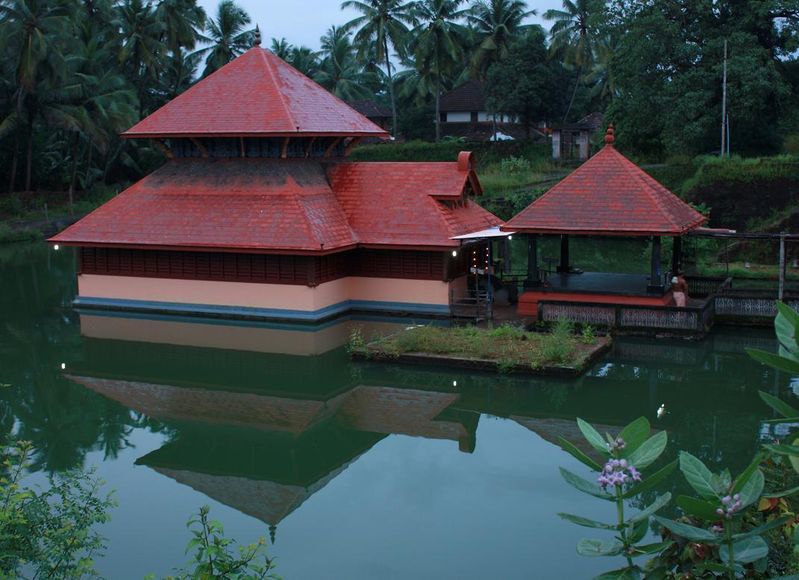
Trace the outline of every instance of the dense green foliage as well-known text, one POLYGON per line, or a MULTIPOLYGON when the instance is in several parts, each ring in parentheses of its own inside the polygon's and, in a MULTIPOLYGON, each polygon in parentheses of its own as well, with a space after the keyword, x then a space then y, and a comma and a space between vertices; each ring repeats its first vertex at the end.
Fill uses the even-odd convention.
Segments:
MULTIPOLYGON (((277 38, 266 44, 279 56, 345 100, 371 99, 392 107, 395 134, 406 139, 433 139, 440 135, 440 95, 470 78, 487 80, 489 111, 518 117, 529 130, 541 123, 575 122, 589 112, 602 112, 617 125, 619 146, 640 160, 713 153, 720 147, 723 43, 728 45, 728 103, 732 151, 745 155, 799 151, 799 64, 797 60, 799 8, 794 0, 723 0, 719 2, 693 2, 610 0, 564 0, 561 8, 547 10, 542 17, 552 24, 550 32, 528 23, 532 12, 523 0, 354 0, 341 3, 359 14, 352 21, 332 26, 323 34, 318 51, 277 38)), ((123 142, 117 134, 252 46, 256 36, 249 15, 232 0, 222 0, 213 14, 206 14, 195 0, 0 0, 0 188, 7 191, 46 191, 57 204, 72 207, 96 186, 117 186, 138 179, 163 161, 162 153, 146 142, 123 142)), ((703 183, 718 173, 738 172, 736 164, 707 165, 683 193, 702 191, 703 183)), ((741 167, 750 181, 766 167, 741 167)), ((0 209, 0 215, 24 213, 0 209)))

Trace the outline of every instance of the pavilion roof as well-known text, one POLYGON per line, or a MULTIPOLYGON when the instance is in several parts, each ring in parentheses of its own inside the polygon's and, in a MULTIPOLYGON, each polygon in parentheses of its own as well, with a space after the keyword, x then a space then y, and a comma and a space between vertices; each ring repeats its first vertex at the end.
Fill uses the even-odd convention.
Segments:
POLYGON ((415 249, 444 249, 460 245, 452 237, 496 225, 502 221, 476 204, 468 194, 481 192, 479 182, 471 167, 470 157, 465 152, 457 163, 332 163, 327 166, 311 160, 176 158, 50 240, 55 243, 83 246, 103 246, 264 253, 306 253, 321 254, 358 247, 411 247, 415 249))
POLYGON ((122 134, 125 138, 208 137, 329 136, 375 137, 388 138, 388 133, 268 50, 256 46, 205 78, 122 134))
POLYGON ((611 126, 606 137, 606 144, 601 150, 564 179, 506 223, 501 229, 525 233, 639 236, 660 235, 682 235, 704 224, 706 218, 663 186, 624 156, 614 146, 613 130, 611 126))

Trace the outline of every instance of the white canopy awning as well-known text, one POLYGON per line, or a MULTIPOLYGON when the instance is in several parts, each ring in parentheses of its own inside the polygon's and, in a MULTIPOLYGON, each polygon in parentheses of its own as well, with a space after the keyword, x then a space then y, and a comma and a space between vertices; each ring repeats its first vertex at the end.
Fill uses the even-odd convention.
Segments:
POLYGON ((471 233, 453 237, 451 239, 455 240, 468 241, 492 238, 509 237, 516 232, 500 231, 499 226, 495 226, 491 228, 478 231, 471 233))

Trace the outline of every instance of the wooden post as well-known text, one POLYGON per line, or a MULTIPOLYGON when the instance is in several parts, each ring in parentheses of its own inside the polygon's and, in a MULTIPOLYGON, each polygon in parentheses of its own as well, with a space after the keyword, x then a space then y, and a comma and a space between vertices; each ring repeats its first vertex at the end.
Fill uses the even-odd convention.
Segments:
POLYGON ((682 237, 676 235, 673 239, 673 251, 672 256, 671 275, 675 276, 681 271, 682 267, 682 237))
POLYGON ((560 273, 567 273, 570 271, 569 240, 569 235, 564 233, 561 237, 560 264, 557 270, 560 273))
POLYGON ((778 299, 782 302, 784 296, 786 269, 786 232, 781 232, 779 237, 780 241, 779 254, 779 278, 778 299))
POLYGON ((658 236, 652 236, 652 242, 651 265, 650 277, 648 289, 649 292, 655 292, 663 289, 662 271, 661 264, 661 238, 658 236))
POLYGON ((538 238, 537 234, 530 234, 527 236, 528 250, 527 276, 524 284, 525 288, 536 287, 540 285, 540 274, 538 264, 538 255, 537 242, 538 238))

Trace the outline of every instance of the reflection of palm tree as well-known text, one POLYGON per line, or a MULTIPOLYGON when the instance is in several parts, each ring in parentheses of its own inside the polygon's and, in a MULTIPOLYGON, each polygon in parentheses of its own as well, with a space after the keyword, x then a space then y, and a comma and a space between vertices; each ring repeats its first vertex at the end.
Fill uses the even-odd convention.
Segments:
POLYGON ((474 55, 474 60, 473 64, 479 76, 484 77, 490 65, 506 57, 513 42, 526 27, 523 24, 524 19, 535 14, 535 10, 527 10, 526 3, 522 0, 478 0, 470 10, 469 21, 477 36, 478 47, 474 55))
POLYGON ((413 3, 400 0, 345 0, 340 7, 354 9, 362 14, 344 25, 347 30, 357 29, 355 36, 355 42, 359 49, 360 56, 363 57, 373 51, 377 61, 384 62, 388 80, 387 84, 392 108, 392 131, 396 133, 397 119, 396 101, 394 93, 390 46, 403 58, 405 51, 405 42, 408 31, 407 26, 413 24, 413 3))
POLYGON ((251 47, 254 39, 254 31, 245 27, 252 21, 245 10, 238 6, 231 0, 222 0, 218 6, 216 18, 208 20, 207 25, 208 36, 203 38, 212 44, 208 47, 197 51, 198 54, 206 55, 206 65, 203 73, 203 77, 207 76, 231 61, 251 47))

